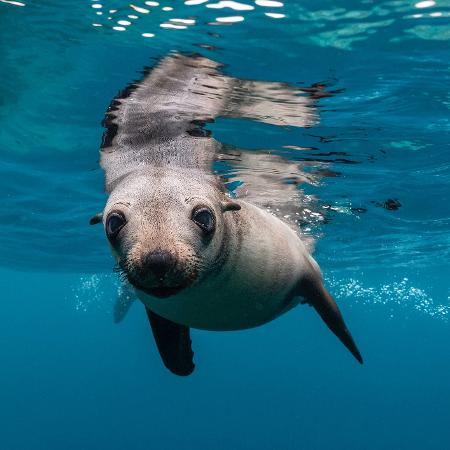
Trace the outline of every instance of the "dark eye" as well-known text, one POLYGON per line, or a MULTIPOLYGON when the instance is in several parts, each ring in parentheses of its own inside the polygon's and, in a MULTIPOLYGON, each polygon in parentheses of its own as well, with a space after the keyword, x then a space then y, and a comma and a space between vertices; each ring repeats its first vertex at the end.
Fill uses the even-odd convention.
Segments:
POLYGON ((118 233, 123 227, 126 223, 126 219, 122 213, 117 211, 114 211, 109 214, 106 221, 106 233, 109 239, 112 239, 116 237, 118 233))
POLYGON ((207 208, 203 207, 193 211, 192 219, 204 232, 209 234, 213 232, 215 228, 215 219, 213 213, 207 208))

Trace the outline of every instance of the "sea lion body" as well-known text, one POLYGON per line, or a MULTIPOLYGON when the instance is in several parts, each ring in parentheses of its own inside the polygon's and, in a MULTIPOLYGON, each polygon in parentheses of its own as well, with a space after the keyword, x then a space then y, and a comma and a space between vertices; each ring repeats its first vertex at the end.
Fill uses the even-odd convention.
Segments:
POLYGON ((324 288, 319 267, 308 252, 298 232, 266 210, 248 202, 228 197, 223 181, 213 172, 213 165, 222 151, 222 146, 204 128, 204 124, 221 115, 231 117, 249 117, 269 123, 309 126, 317 121, 311 97, 298 90, 280 84, 238 80, 221 74, 217 63, 198 56, 189 57, 176 54, 167 57, 142 80, 123 92, 111 105, 104 122, 106 129, 101 154, 101 165, 105 172, 105 187, 109 197, 103 213, 95 217, 91 223, 102 221, 114 256, 122 273, 145 305, 156 342, 164 363, 173 372, 184 376, 194 369, 189 334, 190 327, 208 330, 236 330, 254 327, 272 320, 301 302, 312 305, 332 330, 361 363, 361 357, 333 299, 324 288), (276 87, 284 101, 273 105, 274 117, 268 116, 264 112, 270 105, 268 93, 276 87))
POLYGON ((240 201, 241 210, 227 216, 228 239, 226 247, 226 259, 220 266, 209 272, 202 281, 171 297, 162 300, 137 291, 138 297, 151 309, 163 317, 194 328, 220 331, 244 329, 259 326, 272 320, 298 304, 299 298, 296 288, 305 271, 311 268, 310 258, 297 234, 289 227, 270 214, 250 204, 240 201))

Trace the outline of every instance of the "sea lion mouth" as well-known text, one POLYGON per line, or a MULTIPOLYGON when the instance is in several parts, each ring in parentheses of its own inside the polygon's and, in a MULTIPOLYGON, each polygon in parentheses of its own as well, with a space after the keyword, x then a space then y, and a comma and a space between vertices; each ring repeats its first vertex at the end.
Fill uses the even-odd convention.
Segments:
POLYGON ((135 289, 153 297, 162 298, 167 298, 175 295, 184 289, 188 288, 196 281, 197 273, 195 272, 186 277, 178 276, 172 280, 167 279, 167 280, 162 277, 155 279, 146 279, 148 278, 144 272, 143 277, 133 271, 126 270, 122 265, 120 265, 122 274, 135 289), (175 285, 171 285, 171 282, 179 282, 175 285))
POLYGON ((151 288, 135 287, 138 289, 151 296, 157 297, 160 298, 166 298, 174 295, 181 291, 185 286, 168 287, 160 286, 158 287, 151 288))
POLYGON ((166 298, 175 295, 186 287, 186 285, 174 286, 161 286, 163 285, 152 287, 145 287, 141 285, 136 281, 129 278, 129 282, 138 290, 143 292, 148 295, 159 298, 166 298))

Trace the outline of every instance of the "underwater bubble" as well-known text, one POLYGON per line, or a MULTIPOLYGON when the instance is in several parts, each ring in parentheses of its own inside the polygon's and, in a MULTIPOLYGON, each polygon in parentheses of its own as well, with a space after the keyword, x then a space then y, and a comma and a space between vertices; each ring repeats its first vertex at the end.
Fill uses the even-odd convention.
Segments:
MULTIPOLYGON (((336 299, 351 299, 358 303, 369 305, 378 305, 393 306, 416 311, 441 320, 448 321, 450 314, 450 295, 445 304, 439 302, 435 300, 424 290, 415 286, 408 278, 403 278, 399 281, 394 281, 374 286, 369 286, 363 281, 351 278, 338 279, 334 277, 326 278, 326 282, 331 288, 336 299)), ((392 309, 388 312, 393 317, 392 309)))
POLYGON ((78 284, 71 287, 70 291, 72 296, 69 300, 74 302, 74 306, 77 311, 86 312, 96 310, 110 310, 113 300, 109 292, 110 288, 115 282, 117 293, 119 286, 116 277, 112 275, 102 275, 94 274, 92 275, 80 277, 78 284), (107 296, 105 292, 108 292, 107 296))

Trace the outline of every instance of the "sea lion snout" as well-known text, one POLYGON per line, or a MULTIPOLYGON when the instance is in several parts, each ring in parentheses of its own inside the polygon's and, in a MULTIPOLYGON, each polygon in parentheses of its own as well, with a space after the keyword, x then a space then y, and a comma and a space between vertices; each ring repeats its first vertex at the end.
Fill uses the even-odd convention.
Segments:
POLYGON ((135 250, 130 252, 127 256, 125 265, 127 274, 128 281, 137 289, 144 292, 149 295, 162 298, 172 296, 191 285, 197 277, 197 272, 187 256, 183 254, 182 248, 177 249, 163 248, 160 247, 144 250, 138 245, 135 250))
POLYGON ((128 277, 131 283, 140 288, 145 288, 149 289, 164 286, 172 286, 182 284, 183 274, 182 264, 177 255, 173 251, 168 249, 156 248, 157 249, 143 250, 130 254, 128 260, 128 277))
POLYGON ((142 265, 144 270, 152 272, 158 279, 163 279, 166 274, 175 266, 176 262, 176 257, 170 252, 166 250, 158 249, 144 255, 142 265))

